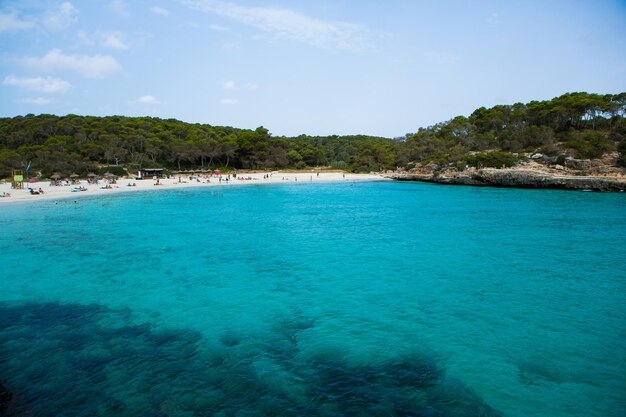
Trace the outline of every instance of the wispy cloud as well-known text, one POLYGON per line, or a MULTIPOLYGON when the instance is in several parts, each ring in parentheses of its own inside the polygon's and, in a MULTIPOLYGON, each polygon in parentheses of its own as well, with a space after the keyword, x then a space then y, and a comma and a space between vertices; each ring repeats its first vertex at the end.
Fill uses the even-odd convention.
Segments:
POLYGON ((210 26, 209 24, 209 28, 215 31, 229 31, 230 29, 226 27, 215 24, 211 24, 210 26))
POLYGON ((71 2, 62 2, 55 7, 45 11, 38 15, 22 16, 18 16, 17 12, 13 11, 7 12, 0 12, 0 33, 22 30, 26 30, 41 27, 57 31, 63 30, 75 23, 78 19, 79 12, 71 2))
POLYGON ((225 81, 221 82, 221 84, 222 88, 228 90, 232 90, 236 88, 237 86, 235 81, 233 80, 227 80, 229 81, 225 81))
POLYGON ((169 10, 166 9, 162 7, 156 6, 154 6, 150 8, 150 11, 155 14, 157 14, 163 16, 169 16, 170 14, 169 10))
POLYGON ((222 81, 220 84, 223 90, 249 90, 251 91, 259 89, 258 88, 257 84, 253 83, 248 83, 241 85, 235 81, 233 80, 229 80, 225 81, 222 81))
POLYGON ((122 17, 129 17, 130 13, 127 4, 122 0, 114 0, 109 3, 109 8, 112 10, 117 14, 122 17))
POLYGON ((3 80, 3 84, 9 86, 14 86, 37 92, 50 93, 60 93, 68 91, 71 87, 70 83, 64 80, 58 78, 54 78, 49 76, 44 78, 40 77, 26 78, 28 77, 18 77, 13 75, 9 75, 3 80))
POLYGON ((101 46, 112 49, 123 50, 129 49, 129 46, 125 43, 124 36, 121 32, 108 32, 100 34, 101 40, 101 46))
POLYGON ((273 7, 248 7, 222 1, 208 0, 182 0, 187 6, 203 12, 215 14, 233 19, 243 24, 255 27, 265 32, 270 33, 278 38, 289 39, 301 42, 321 48, 327 48, 356 51, 367 49, 370 42, 371 34, 364 26, 347 22, 331 21, 314 18, 290 9, 273 7))
POLYGON ((500 25, 501 23, 501 21, 498 13, 497 12, 493 12, 486 18, 486 22, 491 25, 494 26, 500 25))
POLYGON ((226 42, 221 45, 221 49, 225 50, 226 51, 234 51, 240 49, 241 45, 239 42, 232 41, 230 42, 226 42))
POLYGON ((48 98, 42 97, 37 97, 35 98, 26 98, 19 101, 20 103, 38 105, 45 105, 50 104, 55 102, 57 101, 48 98))
POLYGON ((238 104, 238 100, 230 98, 224 98, 220 100, 220 103, 226 105, 234 105, 238 104))
POLYGON ((17 16, 16 12, 2 13, 0 11, 0 33, 31 29, 36 27, 36 23, 31 20, 23 19, 17 16))
POLYGON ((61 30, 65 29, 77 21, 79 12, 70 2, 63 2, 53 9, 45 12, 42 18, 43 24, 50 29, 57 30, 61 30))
POLYGON ((83 31, 79 31, 75 37, 78 45, 85 46, 92 46, 98 44, 105 48, 120 50, 126 50, 130 48, 123 33, 118 31, 112 31, 106 32, 98 31, 92 34, 89 34, 83 31))
POLYGON ((53 49, 44 56, 40 58, 27 58, 22 62, 27 66, 47 71, 58 70, 67 70, 76 72, 87 78, 102 78, 121 69, 120 64, 113 57, 106 55, 96 55, 92 56, 75 54, 73 55, 65 55, 60 49, 53 49))
POLYGON ((154 96, 148 95, 146 95, 139 98, 133 101, 136 103, 145 104, 159 104, 160 102, 154 96))
POLYGON ((79 31, 75 36, 78 45, 85 46, 90 46, 94 44, 95 43, 93 39, 85 32, 83 31, 79 31))

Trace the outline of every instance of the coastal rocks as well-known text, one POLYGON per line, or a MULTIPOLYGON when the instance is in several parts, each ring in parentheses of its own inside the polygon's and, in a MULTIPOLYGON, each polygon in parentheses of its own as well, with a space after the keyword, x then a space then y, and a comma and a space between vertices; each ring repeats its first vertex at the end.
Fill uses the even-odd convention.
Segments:
POLYGON ((575 171, 577 171, 584 175, 619 175, 623 173, 623 169, 617 166, 616 167, 617 156, 609 154, 604 159, 575 159, 570 157, 565 159, 564 164, 566 168, 575 171))
POLYGON ((407 164, 406 170, 401 168, 385 177, 401 181, 418 181, 445 184, 521 188, 578 190, 593 191, 617 191, 622 192, 626 190, 626 169, 620 165, 621 154, 617 152, 605 153, 601 158, 591 159, 577 159, 571 156, 550 156, 537 151, 520 155, 520 160, 516 166, 507 168, 503 166, 498 168, 466 166, 462 170, 460 166, 415 163, 407 164))
POLYGON ((462 171, 448 171, 428 173, 398 173, 388 176, 392 179, 402 181, 417 181, 446 184, 503 187, 522 188, 606 191, 626 191, 626 178, 621 177, 558 175, 551 173, 518 168, 504 169, 485 169, 476 170, 470 169, 462 171))

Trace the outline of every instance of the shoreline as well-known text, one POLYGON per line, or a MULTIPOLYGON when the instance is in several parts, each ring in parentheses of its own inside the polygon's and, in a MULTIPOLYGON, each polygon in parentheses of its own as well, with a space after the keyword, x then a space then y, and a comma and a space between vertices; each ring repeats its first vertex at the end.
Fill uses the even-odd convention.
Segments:
POLYGON ((186 188, 199 188, 232 187, 243 185, 254 185, 292 183, 296 184, 371 181, 405 181, 424 182, 445 185, 464 185, 484 187, 572 190, 622 192, 626 191, 626 178, 599 176, 572 176, 558 175, 526 169, 481 169, 472 171, 433 173, 358 174, 337 172, 289 172, 275 171, 269 174, 264 172, 241 173, 238 179, 223 180, 227 177, 223 175, 221 183, 218 177, 191 179, 187 176, 179 182, 178 178, 160 179, 160 185, 156 185, 153 179, 136 180, 130 179, 120 179, 107 190, 104 179, 98 184, 88 184, 86 180, 81 180, 79 184, 58 186, 51 186, 49 181, 24 184, 26 189, 12 190, 10 182, 0 183, 0 193, 10 193, 11 197, 0 197, 0 207, 4 205, 46 201, 63 200, 116 195, 122 193, 171 190, 186 188), (28 188, 44 190, 43 194, 30 194, 28 188), (70 191, 81 186, 87 191, 70 191), (127 186, 133 183, 137 186, 127 186))
MULTIPOLYGON (((232 187, 247 185, 276 184, 290 183, 295 184, 346 182, 377 181, 390 181, 390 179, 377 174, 359 174, 335 172, 323 172, 319 173, 303 172, 275 172, 268 174, 267 172, 247 173, 239 174, 240 178, 220 182, 218 177, 213 176, 207 180, 203 178, 191 179, 187 176, 179 182, 179 178, 160 179, 160 185, 155 185, 156 181, 152 179, 137 180, 129 179, 120 179, 108 189, 104 188, 106 183, 103 179, 99 184, 88 184, 86 180, 81 180, 79 184, 71 185, 51 186, 49 181, 42 181, 25 184, 25 188, 20 190, 11 189, 11 182, 0 184, 0 193, 10 193, 11 197, 0 197, 0 206, 11 204, 27 203, 43 201, 65 200, 75 198, 109 196, 123 193, 149 191, 173 190, 184 188, 199 188, 232 187), (42 189, 44 194, 29 194, 28 187, 37 190, 42 189), (87 191, 70 191, 81 186, 87 191), (137 186, 127 186, 133 183, 137 186), (270 174, 269 178, 263 177, 270 174)), ((223 180, 227 176, 222 176, 223 180)))

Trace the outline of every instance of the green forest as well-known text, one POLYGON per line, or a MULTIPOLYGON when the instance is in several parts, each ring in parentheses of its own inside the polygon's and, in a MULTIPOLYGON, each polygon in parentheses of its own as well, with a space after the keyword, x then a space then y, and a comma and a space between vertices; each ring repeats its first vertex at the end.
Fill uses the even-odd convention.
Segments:
POLYGON ((105 170, 135 170, 152 167, 165 168, 173 171, 219 169, 301 169, 309 167, 329 167, 357 172, 392 170, 426 164, 462 169, 467 166, 484 167, 512 166, 524 159, 524 154, 540 153, 556 164, 568 157, 583 159, 599 158, 610 152, 619 152, 618 164, 626 167, 626 93, 602 95, 581 92, 565 94, 551 100, 478 108, 469 117, 459 116, 396 139, 362 136, 318 136, 276 137, 263 127, 253 130, 188 123, 172 119, 114 116, 109 117, 36 115, 0 118, 0 178, 11 176, 12 170, 30 166, 30 174, 39 173, 45 178, 55 172, 83 174, 105 170))

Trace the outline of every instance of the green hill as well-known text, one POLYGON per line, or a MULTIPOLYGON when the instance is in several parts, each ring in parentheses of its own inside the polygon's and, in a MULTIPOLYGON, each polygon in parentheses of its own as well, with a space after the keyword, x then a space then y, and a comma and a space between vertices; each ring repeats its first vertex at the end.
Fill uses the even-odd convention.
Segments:
POLYGON ((276 137, 263 127, 252 130, 187 123, 172 119, 114 116, 107 117, 77 116, 30 115, 0 119, 0 177, 8 177, 13 169, 19 169, 31 163, 31 173, 39 172, 46 177, 54 172, 84 174, 104 167, 117 166, 132 170, 149 167, 165 167, 173 170, 225 168, 257 169, 300 168, 312 166, 327 166, 355 171, 377 171, 426 164, 462 168, 466 166, 511 166, 525 158, 524 154, 541 154, 543 163, 558 163, 567 158, 598 158, 607 153, 618 153, 615 164, 626 165, 626 93, 603 95, 583 93, 569 93, 554 99, 476 109, 469 117, 461 116, 395 139, 368 136, 276 137))

